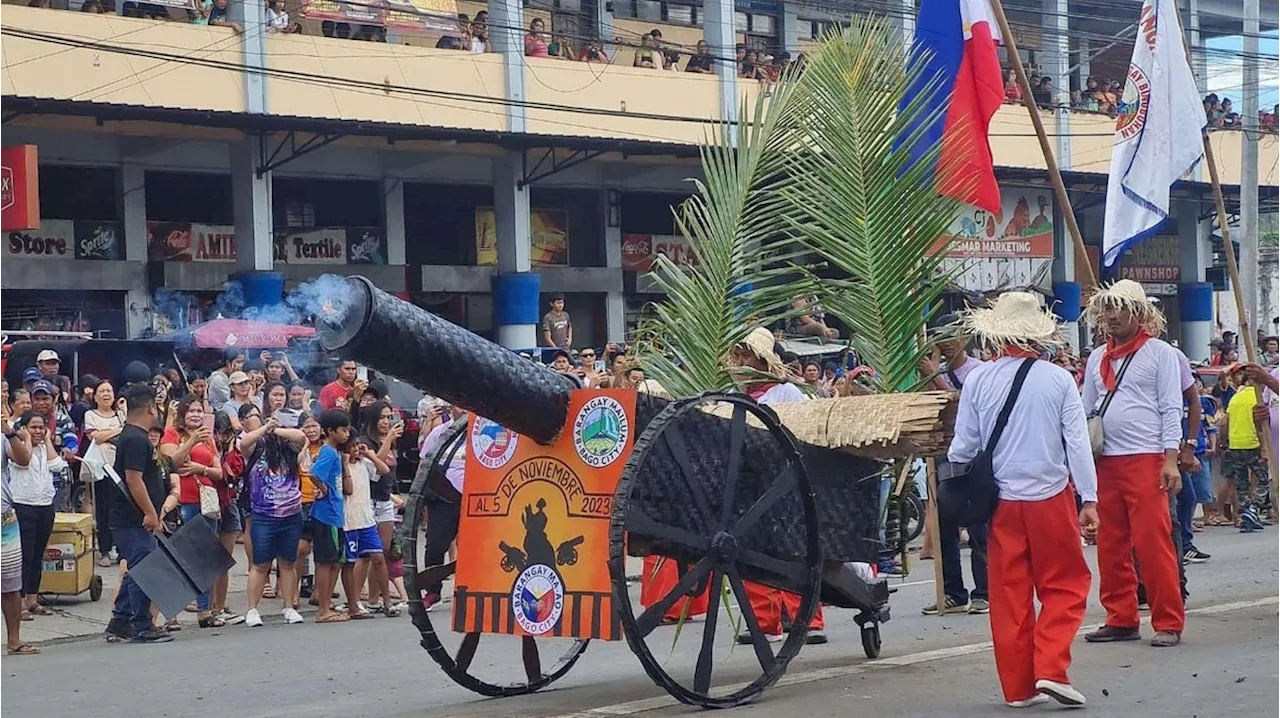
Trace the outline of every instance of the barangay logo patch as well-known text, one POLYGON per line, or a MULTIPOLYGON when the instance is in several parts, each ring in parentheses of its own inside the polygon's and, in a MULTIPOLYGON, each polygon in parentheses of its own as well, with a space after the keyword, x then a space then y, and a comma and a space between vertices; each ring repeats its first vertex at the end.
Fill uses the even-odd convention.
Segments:
POLYGON ((518 443, 518 435, 492 421, 482 417, 476 416, 473 421, 470 433, 470 441, 472 452, 481 465, 489 469, 497 469, 507 464, 515 453, 518 443))
POLYGON ((1124 142, 1138 135, 1143 129, 1150 105, 1151 85, 1146 73, 1135 64, 1131 64, 1127 76, 1127 81, 1119 104, 1116 125, 1116 142, 1124 142))
POLYGON ((593 468, 601 468, 609 465, 619 459, 626 449, 630 428, 625 408, 612 396, 597 396, 587 401, 579 411, 574 420, 572 437, 575 450, 584 463, 593 468))
POLYGON ((554 569, 544 564, 532 564, 522 571, 516 581, 512 590, 511 603, 516 622, 525 633, 531 635, 540 635, 551 631, 559 621, 563 611, 565 591, 563 583, 554 569))

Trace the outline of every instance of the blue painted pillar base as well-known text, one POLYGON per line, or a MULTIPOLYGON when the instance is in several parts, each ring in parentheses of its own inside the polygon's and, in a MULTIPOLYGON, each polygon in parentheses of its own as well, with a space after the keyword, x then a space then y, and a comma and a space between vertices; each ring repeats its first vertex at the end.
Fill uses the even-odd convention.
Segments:
POLYGON ((494 306, 494 322, 497 328, 497 342, 507 348, 515 350, 538 347, 537 330, 539 320, 541 287, 539 274, 530 272, 505 274, 495 274, 492 278, 494 306))
POLYGON ((1209 343, 1212 339, 1213 315, 1213 289, 1210 283, 1190 283, 1179 285, 1178 299, 1181 321, 1181 348, 1191 362, 1207 361, 1209 354, 1209 343))
POLYGON ((1061 332, 1075 349, 1079 352, 1080 335, 1078 323, 1082 314, 1082 291, 1081 284, 1077 282, 1058 282, 1053 284, 1054 297, 1055 301, 1051 309, 1059 317, 1063 324, 1061 332))
POLYGON ((229 278, 229 283, 239 285, 243 306, 250 318, 254 315, 272 314, 272 310, 283 304, 284 280, 283 273, 272 271, 254 271, 234 272, 229 278))

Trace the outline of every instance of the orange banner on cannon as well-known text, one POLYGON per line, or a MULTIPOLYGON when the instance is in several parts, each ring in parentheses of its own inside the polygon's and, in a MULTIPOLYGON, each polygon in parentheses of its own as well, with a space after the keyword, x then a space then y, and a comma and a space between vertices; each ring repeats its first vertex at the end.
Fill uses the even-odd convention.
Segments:
POLYGON ((635 430, 635 393, 630 390, 577 390, 571 394, 567 424, 555 444, 546 447, 481 417, 471 417, 467 433, 468 446, 453 612, 453 630, 460 632, 479 632, 618 640, 622 635, 612 607, 611 583, 607 566, 609 531, 615 488, 632 447, 635 430))

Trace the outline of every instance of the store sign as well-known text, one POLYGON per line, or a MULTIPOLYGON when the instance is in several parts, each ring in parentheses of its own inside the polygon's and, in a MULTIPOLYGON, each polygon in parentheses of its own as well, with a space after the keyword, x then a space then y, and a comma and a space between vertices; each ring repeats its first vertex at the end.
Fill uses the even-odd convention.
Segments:
POLYGON ((385 236, 380 228, 322 228, 308 231, 281 233, 275 237, 275 262, 302 265, 387 264, 387 253, 385 236))
POLYGON ((7 233, 5 255, 11 257, 46 259, 119 260, 124 258, 122 229, 120 223, 112 221, 46 220, 39 227, 26 231, 12 231, 7 233))
POLYGON ((1122 255, 1118 261, 1118 278, 1151 283, 1180 283, 1180 274, 1178 240, 1176 236, 1156 236, 1134 245, 1122 255))
POLYGON ((148 236, 148 252, 150 261, 201 262, 234 262, 237 258, 235 226, 174 222, 147 222, 148 236))
MULTIPOLYGON (((567 216, 563 210, 533 209, 530 213, 531 260, 534 265, 568 266, 567 216)), ((475 228, 477 265, 497 265, 497 241, 496 218, 493 208, 479 206, 476 210, 475 228)))
POLYGON ((990 291, 1018 287, 1047 286, 1051 284, 1051 269, 1053 257, 1053 203, 1051 191, 1046 188, 1001 187, 1002 205, 999 212, 994 213, 975 207, 968 208, 952 225, 948 234, 940 238, 934 250, 947 252, 940 268, 954 276, 956 283, 970 291, 990 291))
POLYGON ((697 255, 684 236, 669 235, 626 234, 622 238, 622 268, 627 271, 646 272, 651 270, 654 257, 660 254, 665 256, 677 266, 698 265, 697 255))
POLYGON ((38 154, 36 145, 18 145, 0 149, 0 227, 3 231, 18 230, 31 230, 40 226, 39 207, 38 154))

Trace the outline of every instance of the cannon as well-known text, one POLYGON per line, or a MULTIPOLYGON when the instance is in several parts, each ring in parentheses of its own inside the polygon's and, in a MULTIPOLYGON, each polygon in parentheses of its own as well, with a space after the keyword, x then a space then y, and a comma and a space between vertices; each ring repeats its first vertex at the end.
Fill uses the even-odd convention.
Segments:
MULTIPOLYGON (((607 561, 616 622, 650 678, 680 701, 705 707, 729 707, 752 700, 779 678, 804 643, 807 626, 820 603, 855 609, 867 656, 880 653, 880 624, 889 619, 887 583, 861 579, 851 562, 875 563, 879 554, 880 484, 885 457, 927 453, 945 445, 951 398, 927 394, 816 400, 778 407, 761 406, 743 394, 710 393, 682 399, 642 392, 635 397, 635 441, 614 491, 609 522, 607 557, 588 550, 583 558, 607 561), (675 603, 708 587, 709 605, 692 682, 672 675, 645 642, 675 603), (721 591, 735 597, 759 667, 753 679, 723 695, 710 690, 721 591), (799 608, 776 652, 756 622, 743 585, 754 581, 799 595, 799 608), (680 579, 667 595, 637 615, 630 602, 626 557, 653 555, 676 564, 680 579)), ((348 277, 345 295, 328 298, 316 319, 318 338, 324 348, 393 376, 539 443, 553 443, 566 425, 574 381, 380 290, 363 277, 348 277)), ((411 599, 410 612, 424 646, 452 679, 485 696, 512 696, 539 690, 565 674, 587 648, 581 639, 553 665, 543 668, 534 637, 522 636, 525 680, 505 685, 481 680, 469 671, 480 633, 466 633, 455 655, 445 649, 420 601, 411 599)), ((418 568, 417 540, 425 497, 456 501, 462 498, 441 476, 465 443, 466 422, 457 422, 436 452, 421 463, 406 506, 405 579, 412 598, 421 598, 421 585, 453 572, 454 564, 418 568)), ((521 571, 525 553, 503 543, 503 570, 521 571)), ((560 564, 577 564, 579 537, 559 546, 560 564)))

